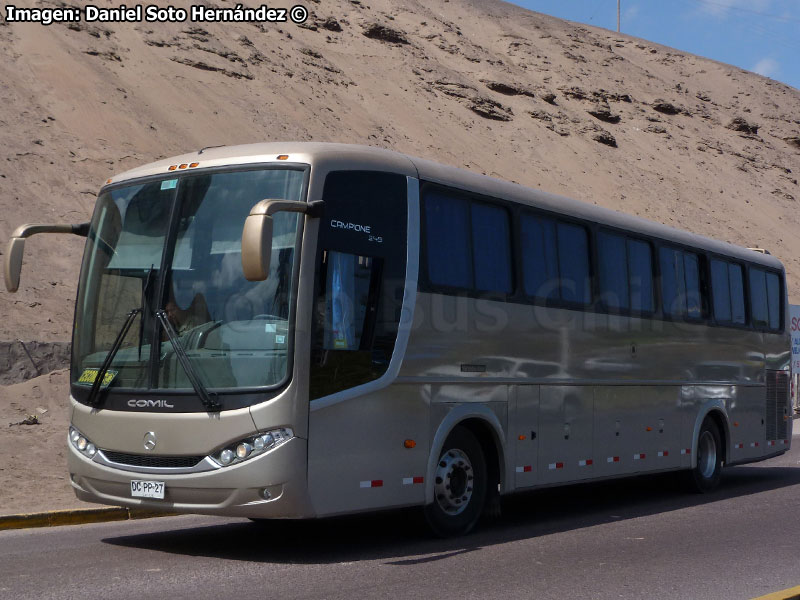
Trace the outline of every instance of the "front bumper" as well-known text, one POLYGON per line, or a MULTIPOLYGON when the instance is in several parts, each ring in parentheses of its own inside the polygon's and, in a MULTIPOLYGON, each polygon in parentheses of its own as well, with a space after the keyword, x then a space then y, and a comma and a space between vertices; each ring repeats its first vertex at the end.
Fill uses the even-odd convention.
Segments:
POLYGON ((294 438, 271 451, 239 464, 201 473, 183 474, 167 474, 141 473, 104 466, 80 454, 72 445, 68 443, 68 464, 71 483, 78 498, 88 502, 175 512, 258 518, 306 518, 315 516, 308 494, 306 473, 307 457, 307 441, 301 438, 294 438), (132 498, 130 488, 131 480, 163 481, 165 485, 165 500, 132 498), (265 498, 263 491, 269 491, 269 498, 265 498))

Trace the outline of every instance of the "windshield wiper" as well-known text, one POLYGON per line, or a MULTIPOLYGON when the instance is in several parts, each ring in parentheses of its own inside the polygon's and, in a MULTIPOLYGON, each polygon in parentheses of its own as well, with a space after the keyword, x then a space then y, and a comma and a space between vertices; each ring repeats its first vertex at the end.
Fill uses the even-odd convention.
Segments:
POLYGON ((97 398, 104 378, 109 368, 132 324, 137 314, 143 311, 139 308, 135 308, 129 312, 124 323, 105 358, 95 378, 86 401, 88 405, 95 406, 99 403, 97 398))
POLYGON ((157 310, 155 315, 164 329, 179 361, 194 389, 200 398, 203 404, 209 412, 216 412, 221 410, 222 406, 220 402, 216 399, 216 394, 208 392, 200 380, 196 372, 192 366, 189 358, 182 346, 177 333, 170 322, 164 310, 157 310))
POLYGON ((140 309, 142 313, 143 317, 140 323, 138 353, 138 360, 141 361, 141 356, 144 334, 144 327, 145 323, 144 314, 144 308, 149 300, 150 288, 153 280, 154 266, 151 262, 151 266, 147 274, 143 288, 141 307, 140 309))

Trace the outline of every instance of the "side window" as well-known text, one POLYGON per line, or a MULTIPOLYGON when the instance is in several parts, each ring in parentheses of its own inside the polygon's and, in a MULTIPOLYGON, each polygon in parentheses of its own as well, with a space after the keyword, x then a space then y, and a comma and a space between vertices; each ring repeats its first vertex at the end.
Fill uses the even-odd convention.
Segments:
POLYGON ((334 171, 327 175, 323 191, 324 214, 320 221, 318 248, 316 259, 315 292, 311 342, 309 394, 312 400, 377 379, 387 370, 394 348, 402 305, 406 268, 407 191, 406 177, 398 174, 367 171, 334 171))
POLYGON ((752 320, 753 325, 757 327, 764 328, 768 326, 769 316, 769 312, 767 300, 766 277, 765 271, 755 268, 751 268, 749 272, 750 304, 752 320))
POLYGON ((503 208, 488 204, 473 202, 471 206, 474 274, 474 282, 476 289, 484 291, 498 291, 508 293, 512 290, 510 232, 508 212, 503 208))
POLYGON ((686 291, 683 259, 681 251, 669 248, 661 248, 659 255, 660 259, 662 302, 664 313, 673 316, 684 316, 686 312, 686 291))
POLYGON ((731 322, 731 301, 728 268, 728 264, 720 260, 712 259, 710 263, 712 292, 713 300, 713 311, 715 320, 719 322, 731 322))
POLYGON ((710 262, 711 286, 713 301, 713 313, 716 321, 721 323, 746 324, 742 269, 740 265, 713 258, 710 262))
POLYGON ((686 281, 686 288, 687 314, 690 318, 697 319, 702 318, 702 303, 700 287, 700 276, 698 255, 686 252, 683 253, 684 263, 684 269, 686 281))
POLYGON ((603 305, 609 308, 624 309, 629 309, 630 307, 626 241, 624 236, 601 232, 597 236, 598 250, 598 270, 601 298, 603 305))
POLYGON ((703 311, 702 292, 700 286, 700 270, 699 257, 694 253, 666 247, 661 247, 659 256, 661 271, 662 297, 664 313, 671 316, 698 319, 703 317, 703 311))
POLYGON ((556 229, 554 220, 523 213, 521 220, 521 243, 524 290, 526 295, 546 299, 559 299, 560 295, 558 287, 558 259, 556 245, 556 229))
POLYGON ((775 330, 781 329, 781 309, 780 282, 777 274, 771 272, 766 274, 766 278, 769 320, 769 328, 775 330))
POLYGON ((584 227, 577 225, 565 223, 558 223, 558 248, 561 296, 563 300, 585 304, 589 303, 591 299, 590 288, 588 234, 584 227))
POLYGON ((428 277, 431 283, 442 286, 491 292, 511 293, 513 289, 509 214, 507 210, 499 206, 472 200, 434 188, 424 193, 425 231, 428 277))
POLYGON ((470 235, 470 219, 468 202, 464 199, 444 194, 438 191, 432 191, 425 196, 425 216, 428 275, 432 283, 445 286, 465 288, 473 287, 472 261, 469 243, 470 235))
POLYGON ((573 303, 588 304, 591 299, 588 234, 585 227, 548 218, 524 213, 521 220, 524 287, 526 295, 548 300, 557 299, 573 303))
POLYGON ((601 300, 607 308, 628 309, 638 312, 648 312, 654 309, 653 292, 652 256, 649 244, 640 240, 628 239, 622 235, 600 232, 598 236, 598 263, 601 300))
POLYGON ((650 244, 640 240, 632 240, 627 240, 628 254, 629 285, 631 298, 631 309, 637 311, 652 312, 654 308, 652 253, 650 244))
POLYGON ((745 324, 746 320, 745 301, 744 290, 743 273, 741 265, 735 264, 728 264, 729 275, 731 303, 732 321, 737 324, 745 324))
POLYGON ((359 350, 370 339, 369 330, 373 324, 368 321, 368 307, 374 305, 382 268, 383 259, 332 251, 324 253, 323 262, 326 283, 323 340, 323 349, 328 350, 359 350))

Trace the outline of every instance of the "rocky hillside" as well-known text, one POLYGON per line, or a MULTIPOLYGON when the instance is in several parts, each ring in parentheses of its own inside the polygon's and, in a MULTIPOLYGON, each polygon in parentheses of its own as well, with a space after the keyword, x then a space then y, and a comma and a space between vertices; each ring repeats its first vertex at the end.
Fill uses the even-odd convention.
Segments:
MULTIPOLYGON (((90 215, 96 190, 112 174, 150 160, 206 146, 272 140, 315 140, 365 143, 390 148, 570 196, 740 244, 765 246, 788 266, 791 296, 798 302, 800 239, 797 235, 800 162, 800 91, 749 72, 606 30, 577 25, 490 0, 314 0, 307 3, 313 14, 305 24, 199 23, 0 24, 0 240, 3 244, 16 225, 32 221, 85 221, 90 215)), ((68 341, 82 240, 65 237, 34 238, 28 244, 21 291, 13 296, 0 289, 0 340, 68 341)), ((43 0, 37 6, 65 5, 61 0, 43 0)))

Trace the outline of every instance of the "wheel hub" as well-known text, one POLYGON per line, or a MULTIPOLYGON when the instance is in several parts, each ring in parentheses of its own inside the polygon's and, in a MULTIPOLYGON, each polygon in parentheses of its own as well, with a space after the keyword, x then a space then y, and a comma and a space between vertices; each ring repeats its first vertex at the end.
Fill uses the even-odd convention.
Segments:
POLYGON ((713 476, 716 466, 716 446, 712 434, 705 430, 698 441, 698 450, 697 463, 698 469, 702 477, 709 480, 713 476))
POLYGON ((440 459, 435 472, 434 487, 435 500, 441 509, 449 515, 457 515, 464 511, 469 504, 473 493, 473 483, 474 475, 471 463, 467 455, 459 449, 449 449, 440 459))

